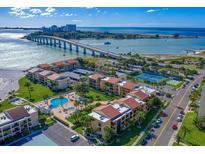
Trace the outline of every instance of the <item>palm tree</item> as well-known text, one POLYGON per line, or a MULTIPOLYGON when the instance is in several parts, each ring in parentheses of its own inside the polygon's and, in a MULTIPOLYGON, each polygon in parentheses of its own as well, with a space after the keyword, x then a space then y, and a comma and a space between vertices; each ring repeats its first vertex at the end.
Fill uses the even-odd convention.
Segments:
POLYGON ((135 117, 136 121, 138 121, 141 125, 142 122, 145 118, 145 112, 143 111, 138 111, 135 115, 135 117))
POLYGON ((31 99, 31 91, 33 90, 31 86, 31 83, 30 82, 26 82, 24 86, 28 88, 29 95, 30 101, 31 99))
POLYGON ((180 143, 182 139, 180 135, 177 134, 176 139, 177 144, 179 147, 179 143, 180 143))
POLYGON ((183 138, 185 138, 187 133, 191 132, 190 131, 186 126, 182 126, 183 136, 183 138))
POLYGON ((9 94, 9 98, 11 98, 11 99, 15 97, 16 95, 15 94, 15 90, 11 90, 8 94, 9 94))

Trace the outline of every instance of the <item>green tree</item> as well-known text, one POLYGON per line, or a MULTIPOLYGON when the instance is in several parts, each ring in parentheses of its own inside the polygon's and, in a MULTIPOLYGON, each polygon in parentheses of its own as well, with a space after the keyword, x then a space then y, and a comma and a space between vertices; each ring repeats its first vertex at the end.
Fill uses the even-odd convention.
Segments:
POLYGON ((76 85, 75 88, 76 92, 78 92, 81 96, 85 96, 89 91, 89 87, 87 83, 83 82, 81 83, 76 85))
POLYGON ((182 139, 182 137, 181 136, 177 134, 176 139, 176 140, 178 147, 180 143, 182 139))
POLYGON ((140 125, 145 119, 145 117, 146 115, 144 111, 137 111, 135 115, 136 122, 137 121, 140 125))
POLYGON ((110 127, 106 126, 102 129, 104 129, 104 132, 103 139, 106 143, 110 141, 113 135, 113 131, 110 127))
POLYGON ((27 87, 29 95, 29 99, 31 100, 32 96, 31 97, 31 92, 33 89, 30 82, 26 82, 24 86, 27 87))

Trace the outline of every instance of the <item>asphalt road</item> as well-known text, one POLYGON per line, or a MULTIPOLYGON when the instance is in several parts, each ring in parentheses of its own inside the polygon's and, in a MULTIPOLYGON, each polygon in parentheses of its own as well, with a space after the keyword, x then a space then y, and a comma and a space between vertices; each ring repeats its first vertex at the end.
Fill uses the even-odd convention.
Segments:
POLYGON ((168 116, 166 117, 162 117, 163 122, 160 127, 161 128, 155 129, 153 130, 155 130, 154 134, 157 136, 156 138, 149 141, 147 145, 150 146, 167 146, 174 131, 172 128, 172 126, 174 123, 178 123, 176 121, 177 117, 181 110, 184 110, 188 104, 189 100, 189 96, 191 93, 192 88, 194 84, 199 83, 200 83, 202 79, 202 75, 198 76, 196 76, 194 80, 189 83, 186 87, 186 88, 179 90, 173 99, 170 104, 164 111, 168 116))

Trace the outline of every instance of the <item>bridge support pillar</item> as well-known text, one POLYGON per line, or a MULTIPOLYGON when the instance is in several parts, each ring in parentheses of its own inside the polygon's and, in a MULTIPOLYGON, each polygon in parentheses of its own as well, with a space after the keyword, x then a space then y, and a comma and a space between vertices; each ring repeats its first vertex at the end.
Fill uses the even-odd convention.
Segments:
POLYGON ((42 38, 38 38, 40 39, 40 44, 42 44, 42 38))
POLYGON ((76 45, 76 52, 79 52, 79 47, 80 46, 76 45))
POLYGON ((51 37, 50 40, 50 46, 54 45, 53 44, 51 37))
POLYGON ((64 42, 64 49, 66 49, 66 42, 64 42))
POLYGON ((69 50, 72 51, 72 44, 70 42, 69 46, 69 50))
POLYGON ((45 38, 42 38, 42 43, 44 46, 45 42, 45 38))
POLYGON ((54 39, 54 47, 56 47, 56 39, 54 39))
POLYGON ((48 38, 46 38, 46 45, 49 45, 48 40, 48 38))
POLYGON ((95 56, 95 51, 92 51, 92 56, 95 56))
POLYGON ((100 52, 100 57, 105 57, 105 54, 101 53, 100 52))
POLYGON ((83 53, 86 54, 86 48, 83 48, 83 53))
POLYGON ((61 42, 62 41, 58 40, 58 47, 61 48, 61 42))

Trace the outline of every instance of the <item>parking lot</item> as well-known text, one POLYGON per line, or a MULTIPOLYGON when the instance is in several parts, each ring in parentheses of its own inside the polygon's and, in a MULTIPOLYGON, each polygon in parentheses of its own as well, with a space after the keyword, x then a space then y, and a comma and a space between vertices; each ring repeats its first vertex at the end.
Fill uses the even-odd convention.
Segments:
POLYGON ((75 134, 77 134, 71 130, 63 125, 59 123, 57 123, 51 126, 45 131, 42 133, 44 134, 49 138, 54 141, 54 142, 60 146, 91 146, 86 139, 81 137, 77 140, 75 142, 71 142, 70 138, 75 134))

